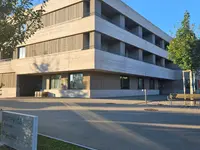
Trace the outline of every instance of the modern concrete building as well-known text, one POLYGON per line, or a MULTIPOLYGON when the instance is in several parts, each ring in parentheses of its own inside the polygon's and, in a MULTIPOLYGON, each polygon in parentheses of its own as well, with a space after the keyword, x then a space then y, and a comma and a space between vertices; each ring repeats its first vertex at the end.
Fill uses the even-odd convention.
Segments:
POLYGON ((30 96, 34 96, 35 91, 45 91, 50 93, 49 96, 64 97, 90 97, 94 98, 101 97, 114 97, 123 96, 144 95, 142 89, 147 89, 149 95, 154 95, 172 92, 181 89, 181 71, 172 62, 168 60, 168 53, 166 48, 172 38, 164 32, 136 12, 120 0, 50 0, 47 5, 45 13, 42 19, 45 27, 39 31, 23 45, 20 45, 13 55, 13 59, 2 60, 0 63, 0 79, 2 86, 1 97, 30 96))

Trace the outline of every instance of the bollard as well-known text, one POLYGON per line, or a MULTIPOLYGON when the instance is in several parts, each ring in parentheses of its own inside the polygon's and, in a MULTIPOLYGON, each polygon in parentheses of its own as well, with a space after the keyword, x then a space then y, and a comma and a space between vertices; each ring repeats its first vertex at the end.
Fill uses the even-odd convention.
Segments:
POLYGON ((141 90, 144 91, 145 99, 146 106, 148 104, 147 99, 147 90, 145 89, 141 90))

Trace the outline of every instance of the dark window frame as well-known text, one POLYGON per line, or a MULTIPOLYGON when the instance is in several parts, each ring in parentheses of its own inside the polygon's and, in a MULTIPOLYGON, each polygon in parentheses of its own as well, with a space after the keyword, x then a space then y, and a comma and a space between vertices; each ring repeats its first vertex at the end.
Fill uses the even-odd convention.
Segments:
POLYGON ((126 90, 130 89, 130 77, 129 76, 120 75, 120 88, 126 90), (126 81, 125 80, 128 80, 128 82, 126 83, 126 81), (127 79, 124 78, 127 78, 127 79), (128 83, 128 84, 127 84, 128 83))
POLYGON ((150 80, 149 78, 149 87, 151 90, 155 90, 155 79, 151 78, 150 80))

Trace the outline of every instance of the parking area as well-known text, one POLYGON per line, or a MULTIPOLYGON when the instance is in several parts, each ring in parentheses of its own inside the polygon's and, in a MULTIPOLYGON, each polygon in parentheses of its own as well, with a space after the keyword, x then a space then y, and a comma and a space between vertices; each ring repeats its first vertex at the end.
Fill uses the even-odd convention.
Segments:
MULTIPOLYGON (((26 98, 4 99, 0 99, 0 109, 13 111, 35 115, 39 116, 39 132, 43 134, 51 136, 79 144, 94 148, 100 150, 134 150, 132 149, 141 150, 178 150, 176 149, 186 150, 190 149, 195 150, 199 149, 200 143, 200 108, 192 108, 177 106, 172 107, 161 105, 159 105, 160 101, 150 102, 147 107, 142 97, 134 98, 102 99, 52 99, 26 98)), ((153 100, 164 100, 165 97, 149 97, 153 100)))

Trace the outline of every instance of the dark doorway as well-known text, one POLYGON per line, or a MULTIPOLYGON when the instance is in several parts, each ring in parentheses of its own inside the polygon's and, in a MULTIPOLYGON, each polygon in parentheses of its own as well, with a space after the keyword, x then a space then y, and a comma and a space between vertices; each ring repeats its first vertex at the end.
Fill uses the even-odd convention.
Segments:
POLYGON ((19 96, 33 96, 35 95, 35 91, 40 91, 42 88, 42 76, 36 75, 32 76, 34 75, 19 75, 18 78, 18 84, 19 92, 19 96))

